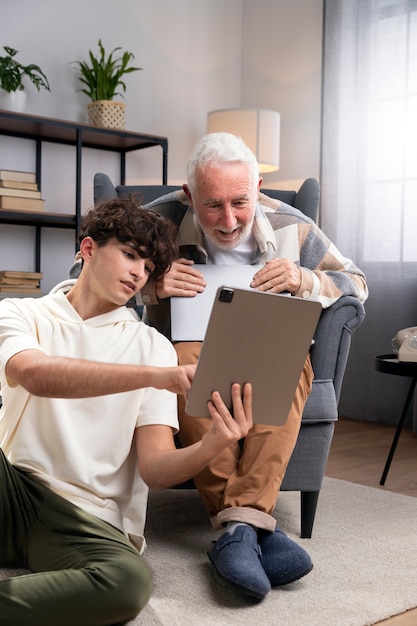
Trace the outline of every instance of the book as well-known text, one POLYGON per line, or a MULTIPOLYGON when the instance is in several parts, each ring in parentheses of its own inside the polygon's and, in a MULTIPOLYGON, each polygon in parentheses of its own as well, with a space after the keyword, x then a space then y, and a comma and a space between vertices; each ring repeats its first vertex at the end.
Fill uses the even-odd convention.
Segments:
POLYGON ((0 170, 0 180, 17 181, 25 182, 36 183, 36 177, 35 173, 31 172, 20 171, 10 170, 0 170))
POLYGON ((0 273, 0 292, 28 293, 37 292, 40 290, 40 283, 43 276, 42 272, 31 272, 7 270, 2 270, 0 273))
POLYGON ((35 286, 39 286, 41 280, 37 279, 27 278, 11 278, 7 277, 1 278, 0 276, 0 285, 13 285, 28 286, 32 287, 35 286))
POLYGON ((0 180, 0 188, 15 189, 29 190, 34 191, 38 191, 38 187, 37 183, 26 182, 20 181, 0 180))
POLYGON ((19 211, 28 212, 43 212, 45 203, 44 199, 27 198, 4 196, 0 196, 0 209, 19 211))
POLYGON ((24 271, 16 270, 0 270, 0 279, 5 278, 13 278, 32 279, 36 279, 41 280, 43 277, 43 273, 41 272, 24 271))
POLYGON ((39 293, 40 291, 40 286, 36 287, 24 287, 13 285, 4 286, 6 285, 0 285, 0 293, 3 293, 8 292, 6 293, 30 294, 39 293))
POLYGON ((41 198, 41 192, 37 190, 33 191, 34 190, 16 189, 0 187, 0 196, 14 197, 35 198, 41 198))

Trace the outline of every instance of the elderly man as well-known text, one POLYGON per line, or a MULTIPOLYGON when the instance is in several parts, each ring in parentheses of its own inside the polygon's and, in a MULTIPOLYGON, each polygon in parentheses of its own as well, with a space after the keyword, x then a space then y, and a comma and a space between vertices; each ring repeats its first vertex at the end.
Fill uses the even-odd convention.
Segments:
MULTIPOLYGON (((344 257, 313 222, 292 207, 258 194, 262 182, 254 155, 238 137, 225 133, 213 133, 202 138, 188 161, 187 180, 182 193, 168 194, 147 206, 173 219, 177 223, 180 258, 154 286, 151 282, 141 291, 150 323, 169 336, 169 297, 193 297, 205 289, 205 280, 193 263, 232 264, 263 264, 263 268, 254 274, 251 286, 261 291, 277 293, 288 291, 295 296, 316 299, 327 307, 345 293, 364 301, 367 296, 365 277, 352 261, 344 257)), ((243 442, 225 450, 206 466, 195 478, 200 495, 209 512, 214 528, 226 527, 224 533, 209 550, 209 557, 220 575, 250 594, 261 596, 272 585, 286 584, 308 573, 312 566, 305 552, 276 528, 275 519, 271 517, 286 468, 296 442, 304 405, 310 391, 313 374, 307 357, 287 422, 282 428, 254 425, 243 442)), ((182 446, 198 440, 210 425, 210 420, 186 415, 181 397, 179 403, 180 430, 179 436, 182 446)), ((180 364, 196 362, 201 346, 199 342, 175 343, 180 364)))

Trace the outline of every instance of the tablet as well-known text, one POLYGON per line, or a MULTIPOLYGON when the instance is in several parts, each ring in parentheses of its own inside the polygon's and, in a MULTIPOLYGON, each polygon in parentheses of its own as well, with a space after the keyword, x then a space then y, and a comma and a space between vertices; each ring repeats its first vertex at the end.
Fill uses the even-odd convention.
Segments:
POLYGON ((227 406, 231 409, 231 385, 236 382, 241 383, 250 382, 253 387, 253 418, 255 423, 283 426, 287 418, 303 367, 305 359, 310 347, 322 308, 319 302, 299 298, 244 289, 222 286, 217 290, 193 381, 186 405, 186 412, 193 416, 209 417, 207 403, 213 390, 219 391, 227 406))

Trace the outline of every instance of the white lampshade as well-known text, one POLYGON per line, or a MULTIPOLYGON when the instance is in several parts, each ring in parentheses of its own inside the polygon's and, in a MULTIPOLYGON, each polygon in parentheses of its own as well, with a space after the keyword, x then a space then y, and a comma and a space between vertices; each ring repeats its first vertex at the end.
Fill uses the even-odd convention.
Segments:
POLYGON ((251 108, 245 109, 230 109, 216 110, 208 113, 207 124, 207 132, 227 132, 241 137, 257 158, 260 173, 272 172, 279 169, 280 136, 280 114, 274 110, 251 108))

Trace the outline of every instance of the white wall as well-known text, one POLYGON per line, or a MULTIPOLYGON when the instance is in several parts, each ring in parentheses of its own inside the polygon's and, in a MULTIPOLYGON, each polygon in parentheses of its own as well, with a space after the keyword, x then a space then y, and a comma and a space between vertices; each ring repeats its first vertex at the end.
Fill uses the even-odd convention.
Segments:
MULTIPOLYGON (((241 106, 260 106, 281 111, 281 170, 265 176, 265 185, 271 187, 293 186, 307 176, 318 176, 320 117, 322 0, 140 0, 59 0, 2 0, 0 27, 0 44, 18 48, 21 62, 39 64, 50 80, 52 92, 38 92, 29 84, 26 112, 61 119, 86 121, 86 96, 75 91, 80 86, 71 61, 86 59, 89 49, 96 51, 99 37, 108 51, 118 46, 135 54, 135 64, 145 69, 127 76, 127 129, 169 137, 168 183, 177 184, 184 182, 186 160, 195 142, 205 131, 207 112, 214 109, 241 106)), ((72 213, 74 209, 75 154, 73 148, 44 144, 42 189, 47 211, 72 213)), ((42 264, 44 292, 66 277, 74 252, 74 232, 57 229, 42 229, 42 264)), ((34 253, 32 228, 0 224, 0 269, 33 269, 34 253)), ((92 177, 96 171, 106 171, 117 183, 118 159, 114 154, 89 150, 84 152, 82 206, 85 211, 92 203, 92 177)), ((127 181, 144 183, 161 182, 161 151, 158 147, 128 155, 127 181)), ((34 151, 30 141, 0 137, 0 168, 34 170, 34 151)))
POLYGON ((319 178, 320 162, 322 34, 323 0, 243 0, 242 106, 268 108, 279 111, 281 116, 280 167, 278 172, 264 175, 264 186, 272 188, 297 189, 302 181, 309 176, 319 178))

